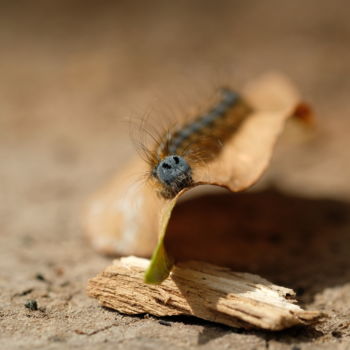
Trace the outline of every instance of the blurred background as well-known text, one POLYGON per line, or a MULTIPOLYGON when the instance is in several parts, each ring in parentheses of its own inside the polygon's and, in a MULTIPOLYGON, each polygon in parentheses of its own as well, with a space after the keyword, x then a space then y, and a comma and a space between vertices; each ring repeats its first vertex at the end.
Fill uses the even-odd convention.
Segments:
MULTIPOLYGON (((230 77, 230 85, 239 87, 245 81, 265 71, 276 70, 284 72, 296 83, 305 99, 314 107, 317 118, 317 132, 306 142, 277 152, 268 180, 286 193, 315 201, 306 229, 317 235, 322 226, 328 228, 327 234, 336 238, 330 253, 328 239, 319 245, 330 260, 326 265, 335 267, 316 277, 317 265, 304 269, 302 279, 267 270, 265 275, 273 280, 301 290, 300 298, 309 307, 322 308, 338 316, 337 321, 330 321, 321 329, 303 333, 304 341, 313 341, 318 337, 331 342, 340 340, 331 333, 341 334, 343 343, 350 338, 348 328, 343 327, 349 312, 349 242, 349 229, 350 167, 349 163, 350 133, 350 4, 346 1, 204 1, 0 1, 0 271, 3 335, 11 346, 33 342, 41 345, 59 339, 64 342, 84 342, 73 330, 83 324, 88 328, 103 326, 118 316, 99 308, 85 297, 83 289, 87 280, 111 261, 94 253, 82 236, 80 218, 81 207, 88 195, 112 176, 135 151, 129 136, 130 125, 124 119, 139 117, 160 103, 176 105, 178 98, 219 77, 230 77), (37 317, 35 330, 28 332, 18 320, 33 322, 23 304, 28 297, 37 299, 46 316, 37 317), (312 227, 312 222, 323 220, 326 215, 324 209, 316 210, 320 198, 326 198, 330 221, 312 227), (45 317, 53 319, 49 326, 45 321, 45 317), (69 320, 61 323, 63 315, 69 320), (188 83, 177 85, 180 80, 188 83)), ((156 321, 146 321, 145 336, 151 344, 160 345, 162 341, 147 338, 156 328, 156 321)), ((182 335, 195 345, 202 330, 194 328, 192 335, 182 335)), ((214 340, 204 334, 209 347, 220 344, 213 330, 214 340)), ((255 335, 250 344, 257 346, 263 340, 255 335)), ((303 261, 296 271, 310 265, 310 260, 303 261)), ((239 340, 240 334, 228 336, 228 341, 239 340)), ((118 322, 121 328, 129 318, 120 318, 118 322)), ((109 334, 110 339, 120 339, 121 334, 109 334)), ((94 338, 96 344, 104 339, 103 334, 94 338)), ((277 204, 289 208, 287 200, 277 204)), ((288 333, 281 337, 298 337, 288 333)))

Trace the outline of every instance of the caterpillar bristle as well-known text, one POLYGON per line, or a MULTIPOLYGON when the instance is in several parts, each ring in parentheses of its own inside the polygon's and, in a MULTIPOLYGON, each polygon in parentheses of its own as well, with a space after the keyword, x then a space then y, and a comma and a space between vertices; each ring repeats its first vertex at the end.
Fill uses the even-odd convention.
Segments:
POLYGON ((164 127, 159 126, 152 128, 143 117, 140 131, 143 137, 138 140, 138 147, 139 153, 148 165, 147 177, 157 193, 165 199, 173 198, 182 189, 194 185, 193 172, 196 168, 205 166, 218 156, 227 141, 232 137, 252 111, 251 107, 236 93, 228 87, 224 86, 218 90, 209 109, 196 115, 190 120, 183 122, 181 126, 175 120, 164 127), (147 143, 144 138, 148 138, 147 143))

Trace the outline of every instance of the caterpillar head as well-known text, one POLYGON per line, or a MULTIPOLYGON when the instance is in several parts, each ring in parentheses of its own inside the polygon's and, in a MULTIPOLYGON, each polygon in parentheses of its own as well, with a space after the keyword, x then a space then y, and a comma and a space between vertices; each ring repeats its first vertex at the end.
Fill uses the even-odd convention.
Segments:
POLYGON ((184 158, 176 154, 167 156, 159 162, 157 166, 153 169, 153 176, 161 183, 162 187, 160 193, 163 197, 168 199, 173 197, 184 188, 192 185, 192 173, 191 168, 188 163, 184 158))

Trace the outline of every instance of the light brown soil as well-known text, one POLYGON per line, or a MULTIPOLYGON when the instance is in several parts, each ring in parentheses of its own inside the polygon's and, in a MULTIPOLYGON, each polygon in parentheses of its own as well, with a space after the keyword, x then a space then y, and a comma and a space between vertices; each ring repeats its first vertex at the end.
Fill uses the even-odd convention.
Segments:
MULTIPOLYGON (((0 341, 3 349, 64 349, 68 348, 101 349, 191 349, 350 349, 350 166, 349 162, 350 104, 350 9, 347 1, 311 1, 286 2, 271 1, 199 1, 123 3, 118 2, 63 1, 1 2, 0 7, 0 244, 0 341), (83 237, 80 220, 81 208, 88 195, 120 168, 133 152, 124 117, 143 115, 160 92, 176 105, 178 96, 171 95, 171 86, 181 75, 191 83, 192 74, 205 80, 209 71, 232 72, 238 83, 270 68, 282 70, 296 82, 305 96, 315 106, 318 117, 318 133, 307 142, 278 151, 268 180, 286 194, 267 191, 241 200, 254 212, 254 221, 244 213, 238 214, 256 243, 250 258, 241 252, 240 269, 252 270, 274 281, 297 290, 302 304, 309 309, 320 309, 331 316, 321 325, 277 333, 239 331, 191 318, 175 318, 160 320, 150 317, 128 317, 100 307, 85 295, 86 281, 110 263, 110 259, 96 254, 83 237), (35 311, 24 307, 27 300, 37 300, 39 309, 35 311), (258 258, 265 247, 270 252, 268 261, 258 258), (261 229, 266 240, 254 238, 261 229)), ((239 207, 238 201, 225 199, 232 208, 239 207)))

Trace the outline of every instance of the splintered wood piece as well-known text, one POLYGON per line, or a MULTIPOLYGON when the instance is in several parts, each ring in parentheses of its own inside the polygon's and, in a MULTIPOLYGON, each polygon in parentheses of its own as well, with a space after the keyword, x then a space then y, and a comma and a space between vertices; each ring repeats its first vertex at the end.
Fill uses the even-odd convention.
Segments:
POLYGON ((104 306, 129 315, 148 313, 157 316, 192 315, 210 321, 221 323, 229 326, 243 328, 260 328, 270 330, 281 330, 297 325, 304 325, 314 323, 321 317, 321 313, 317 311, 306 311, 296 305, 295 294, 293 290, 275 285, 257 275, 234 272, 228 268, 197 261, 186 262, 175 266, 169 277, 160 285, 144 284, 144 273, 149 264, 149 260, 131 256, 116 260, 101 273, 89 281, 87 289, 88 295, 97 299, 104 306))

